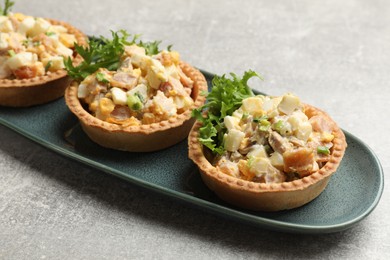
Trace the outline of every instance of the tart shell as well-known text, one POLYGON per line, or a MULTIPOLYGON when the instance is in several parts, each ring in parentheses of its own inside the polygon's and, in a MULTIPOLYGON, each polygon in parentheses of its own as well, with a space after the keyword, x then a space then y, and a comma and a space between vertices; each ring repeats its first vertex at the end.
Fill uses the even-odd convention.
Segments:
POLYGON ((189 135, 188 141, 189 149, 189 157, 198 167, 202 178, 205 184, 223 200, 231 204, 241 208, 259 211, 277 211, 290 209, 299 207, 313 200, 326 188, 331 176, 337 169, 343 157, 347 145, 344 134, 334 121, 324 112, 310 105, 305 105, 305 114, 310 118, 316 115, 322 115, 332 127, 334 137, 330 160, 321 168, 310 175, 300 179, 289 182, 270 184, 253 182, 239 179, 221 172, 211 164, 207 158, 207 152, 198 139, 199 135, 199 128, 203 125, 199 122, 195 123, 189 135))
MULTIPOLYGON (((63 69, 54 72, 48 72, 45 75, 28 79, 0 79, 0 106, 19 107, 25 107, 47 103, 63 96, 66 88, 69 84, 70 80, 65 70, 63 69)), ((67 23, 50 19, 45 19, 54 25, 61 25, 68 29, 68 33, 75 35, 76 38, 79 45, 87 45, 86 37, 83 33, 74 27, 67 23)), ((80 56, 76 56, 73 61, 75 65, 81 62, 82 58, 80 56)))
POLYGON ((191 116, 191 111, 203 105, 205 101, 205 97, 200 93, 207 90, 207 83, 205 78, 200 71, 181 61, 180 66, 186 75, 194 81, 194 84, 191 95, 194 101, 193 106, 183 113, 173 117, 168 120, 150 124, 144 125, 123 127, 119 125, 106 122, 95 117, 85 110, 77 97, 78 83, 73 81, 65 92, 65 97, 66 103, 70 110, 77 116, 84 131, 88 135, 91 140, 104 147, 125 151, 136 152, 148 152, 160 150, 171 146, 185 139, 192 127, 195 121, 191 116))

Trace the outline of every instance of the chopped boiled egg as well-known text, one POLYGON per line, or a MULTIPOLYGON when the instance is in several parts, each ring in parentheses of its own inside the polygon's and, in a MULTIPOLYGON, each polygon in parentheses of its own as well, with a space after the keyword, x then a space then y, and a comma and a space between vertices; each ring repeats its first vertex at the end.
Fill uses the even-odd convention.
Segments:
POLYGON ((230 116, 226 116, 224 119, 224 124, 225 126, 228 130, 229 131, 233 129, 238 129, 239 131, 241 127, 239 125, 240 119, 239 119, 236 117, 230 116))
POLYGON ((36 18, 35 22, 33 27, 28 30, 27 35, 33 37, 39 35, 40 33, 44 33, 48 31, 48 30, 51 26, 51 23, 48 21, 42 18, 36 18))
POLYGON ((115 104, 120 105, 126 105, 127 103, 127 93, 121 89, 116 87, 112 87, 114 88, 111 88, 112 98, 115 104))
POLYGON ((19 25, 18 30, 17 32, 21 34, 26 35, 34 28, 35 23, 35 19, 32 17, 26 17, 19 25))
POLYGON ((242 105, 241 107, 243 111, 253 115, 261 115, 265 112, 262 109, 263 100, 261 98, 257 97, 250 97, 248 98, 247 98, 242 101, 242 105))
POLYGON ((299 108, 300 104, 300 102, 299 98, 291 94, 287 94, 285 95, 284 95, 281 101, 278 106, 278 110, 283 113, 287 115, 288 115, 292 114, 295 110, 299 108))
POLYGON ((23 66, 27 66, 37 61, 37 55, 30 52, 22 52, 18 53, 9 58, 7 62, 8 67, 12 70, 15 70, 23 66))
POLYGON ((233 152, 237 151, 240 146, 241 142, 244 138, 245 137, 245 133, 236 129, 232 129, 225 135, 224 142, 224 146, 227 151, 233 152))

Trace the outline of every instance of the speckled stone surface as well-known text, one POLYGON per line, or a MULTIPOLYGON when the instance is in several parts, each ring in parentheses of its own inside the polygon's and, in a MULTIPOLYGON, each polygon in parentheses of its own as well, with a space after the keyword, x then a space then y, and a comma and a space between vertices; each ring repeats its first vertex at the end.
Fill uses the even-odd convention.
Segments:
MULTIPOLYGON (((381 161, 386 178, 390 169, 389 140, 390 123, 385 114, 388 109, 390 94, 389 84, 390 80, 390 3, 384 0, 364 1, 261 1, 257 0, 243 1, 94 1, 90 0, 70 1, 44 0, 36 1, 18 0, 13 10, 37 16, 48 17, 69 22, 86 33, 109 36, 109 30, 125 29, 132 33, 142 33, 144 39, 160 39, 168 45, 172 43, 183 59, 197 67, 219 74, 233 72, 239 74, 248 69, 256 70, 264 76, 265 82, 256 82, 256 88, 268 94, 278 95, 288 91, 297 94, 303 101, 321 108, 329 113, 342 128, 353 134, 372 148, 381 161)), ((343 232, 325 235, 298 235, 279 233, 256 228, 210 214, 148 191, 55 154, 0 125, 0 259, 271 259, 275 258, 354 259, 390 259, 390 228, 388 224, 390 191, 386 184, 380 204, 369 216, 353 228, 343 232)))

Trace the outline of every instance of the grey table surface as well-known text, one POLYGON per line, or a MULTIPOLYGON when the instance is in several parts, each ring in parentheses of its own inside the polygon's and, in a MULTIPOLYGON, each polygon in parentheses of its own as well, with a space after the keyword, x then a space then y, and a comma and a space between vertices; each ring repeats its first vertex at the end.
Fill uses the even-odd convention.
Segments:
MULTIPOLYGON (((266 93, 275 95, 292 92, 300 96, 303 101, 321 108, 331 114, 341 127, 362 140, 374 150, 381 162, 386 176, 390 169, 390 137, 390 121, 387 114, 390 103, 390 2, 385 0, 278 1, 252 0, 247 1, 197 0, 185 1, 163 0, 159 1, 17 0, 13 10, 35 16, 48 17, 69 22, 89 35, 110 35, 109 30, 125 29, 132 33, 141 33, 146 40, 159 39, 168 44, 172 43, 183 59, 197 67, 218 74, 234 72, 240 75, 249 68, 263 74, 265 81, 253 87, 266 93)), ((390 259, 390 226, 387 221, 390 214, 390 190, 386 184, 382 198, 377 207, 368 217, 352 228, 342 232, 324 235, 300 235, 279 233, 253 227, 213 215, 140 188, 114 177, 84 166, 48 150, 5 127, 0 127, 0 259, 270 259, 274 258, 357 259, 390 259)))

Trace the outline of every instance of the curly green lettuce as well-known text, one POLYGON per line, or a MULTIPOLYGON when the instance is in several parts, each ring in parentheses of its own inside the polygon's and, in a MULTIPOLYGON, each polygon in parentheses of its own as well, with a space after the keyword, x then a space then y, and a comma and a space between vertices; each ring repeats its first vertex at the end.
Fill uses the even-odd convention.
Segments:
MULTIPOLYGON (((112 35, 112 39, 108 39, 102 36, 98 37, 91 37, 89 41, 89 46, 82 46, 75 43, 75 50, 83 59, 82 63, 75 67, 71 58, 65 60, 64 64, 69 76, 74 79, 78 80, 82 80, 95 72, 100 68, 105 68, 111 71, 117 70, 120 64, 121 58, 125 50, 125 46, 127 46, 135 44, 146 49, 145 50, 146 54, 151 56, 160 53, 159 45, 161 41, 146 42, 138 41, 140 35, 137 34, 133 36, 131 40, 127 40, 131 35, 124 30, 120 30, 117 32, 111 31, 112 35)), ((170 50, 173 45, 169 45, 166 49, 170 50)))
POLYGON ((241 106, 243 98, 244 99, 255 95, 247 83, 250 78, 255 77, 262 79, 262 77, 254 71, 250 70, 245 72, 242 78, 239 77, 233 73, 230 73, 231 78, 227 78, 225 75, 219 76, 215 76, 212 81, 212 88, 210 93, 208 93, 206 100, 206 104, 199 108, 192 111, 192 116, 202 123, 203 126, 200 129, 199 141, 208 148, 215 154, 221 154, 225 151, 223 144, 223 137, 227 130, 223 123, 226 116, 231 114, 241 106))

